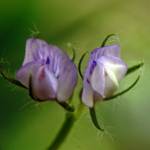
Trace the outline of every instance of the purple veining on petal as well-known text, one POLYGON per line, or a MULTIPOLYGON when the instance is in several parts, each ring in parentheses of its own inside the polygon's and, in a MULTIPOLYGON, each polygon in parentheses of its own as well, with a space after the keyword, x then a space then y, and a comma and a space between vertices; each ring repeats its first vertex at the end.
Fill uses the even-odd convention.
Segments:
POLYGON ((93 60, 96 60, 102 56, 111 56, 120 57, 120 47, 117 45, 110 45, 112 46, 107 46, 94 49, 91 53, 91 57, 89 57, 93 60))
POLYGON ((26 43, 25 56, 23 63, 23 65, 32 61, 37 61, 43 59, 47 59, 44 57, 47 57, 48 53, 48 45, 45 41, 37 39, 31 38, 29 39, 28 39, 26 43), (44 46, 44 47, 42 46, 43 44, 44 46))
POLYGON ((90 75, 91 75, 94 69, 97 64, 97 63, 94 59, 90 68, 90 75))
POLYGON ((49 57, 47 57, 46 62, 46 64, 50 64, 50 60, 49 57))
POLYGON ((89 85, 90 83, 90 82, 88 78, 86 79, 88 80, 86 80, 89 85))

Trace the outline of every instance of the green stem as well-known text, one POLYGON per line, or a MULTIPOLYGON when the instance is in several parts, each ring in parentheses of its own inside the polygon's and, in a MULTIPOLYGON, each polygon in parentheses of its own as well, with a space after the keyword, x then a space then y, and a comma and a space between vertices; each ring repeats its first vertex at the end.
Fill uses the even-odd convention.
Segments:
POLYGON ((70 132, 74 124, 81 115, 84 107, 82 106, 84 105, 80 104, 76 112, 75 113, 71 113, 71 112, 66 113, 66 117, 64 122, 58 133, 53 141, 50 146, 49 146, 47 150, 57 150, 63 143, 66 139, 70 132))
POLYGON ((68 114, 70 115, 66 116, 66 118, 61 128, 56 136, 54 140, 48 149, 49 150, 56 150, 60 147, 67 137, 75 121, 75 118, 73 114, 68 114))

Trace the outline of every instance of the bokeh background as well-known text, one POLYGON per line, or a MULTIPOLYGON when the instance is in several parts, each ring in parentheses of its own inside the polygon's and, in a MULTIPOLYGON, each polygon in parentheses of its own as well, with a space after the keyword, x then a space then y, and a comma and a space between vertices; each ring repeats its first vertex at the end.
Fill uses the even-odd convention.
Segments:
MULTIPOLYGON (((112 101, 101 103, 97 103, 96 108, 98 119, 105 128, 105 133, 98 132, 92 124, 87 109, 83 114, 79 120, 75 124, 69 136, 60 148, 60 150, 110 150, 124 150, 137 149, 150 150, 150 102, 149 98, 150 94, 150 44, 150 0, 128 0, 124 1, 118 0, 0 0, 0 61, 3 62, 10 75, 15 76, 15 72, 20 66, 23 59, 26 39, 30 37, 31 31, 36 26, 41 33, 41 37, 51 43, 56 44, 67 52, 71 57, 71 44, 76 50, 77 55, 76 64, 81 56, 85 51, 90 51, 94 48, 99 46, 106 35, 112 33, 116 33, 120 36, 114 40, 120 44, 122 49, 122 56, 129 66, 141 61, 145 62, 144 69, 125 79, 121 84, 120 90, 126 87, 135 79, 139 72, 141 75, 141 79, 134 89, 126 94, 112 101)), ((29 97, 27 92, 10 84, 2 78, 0 78, 0 150, 45 150, 49 145, 55 136, 63 122, 65 114, 64 110, 55 103, 48 102, 44 103, 36 103, 29 97)), ((79 101, 78 95, 81 85, 81 80, 79 77, 79 83, 76 89, 74 97, 74 101, 79 101)))

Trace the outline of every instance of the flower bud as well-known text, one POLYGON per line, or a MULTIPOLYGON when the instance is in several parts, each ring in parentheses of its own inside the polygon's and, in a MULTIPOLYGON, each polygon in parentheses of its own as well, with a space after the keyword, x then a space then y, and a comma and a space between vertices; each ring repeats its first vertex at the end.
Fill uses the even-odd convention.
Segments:
POLYGON ((77 82, 77 70, 75 65, 63 51, 57 47, 52 45, 48 45, 45 41, 39 39, 31 38, 32 39, 28 39, 26 44, 25 57, 22 66, 18 71, 16 75, 16 79, 22 83, 22 84, 28 88, 30 87, 30 81, 29 83, 30 77, 31 75, 32 79, 32 93, 35 98, 42 101, 42 100, 57 99, 59 102, 63 102, 67 100, 72 94, 77 82))
POLYGON ((124 77, 127 71, 127 66, 120 57, 120 47, 117 45, 110 45, 112 46, 107 46, 99 48, 96 49, 91 52, 90 58, 88 62, 88 65, 85 72, 84 77, 84 85, 83 89, 82 98, 83 103, 89 107, 93 107, 95 101, 98 100, 102 100, 110 96, 115 92, 119 85, 120 79, 121 81, 124 77))

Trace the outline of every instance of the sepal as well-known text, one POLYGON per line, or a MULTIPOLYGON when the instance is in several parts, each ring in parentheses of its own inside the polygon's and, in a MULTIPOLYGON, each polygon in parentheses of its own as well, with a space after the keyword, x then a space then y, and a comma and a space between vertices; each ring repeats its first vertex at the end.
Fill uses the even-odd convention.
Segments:
POLYGON ((126 76, 134 72, 142 67, 143 67, 144 63, 145 62, 141 62, 137 64, 128 68, 126 75, 126 76))
POLYGON ((72 48, 72 59, 71 57, 72 62, 74 62, 76 57, 76 55, 75 48, 72 48))
POLYGON ((101 131, 104 131, 104 129, 100 127, 99 123, 98 122, 96 114, 95 109, 94 107, 90 108, 89 107, 90 116, 93 123, 96 128, 101 131))
POLYGON ((110 97, 103 99, 106 100, 111 100, 118 97, 119 96, 120 96, 126 93, 132 89, 138 82, 140 78, 140 74, 136 79, 129 87, 122 91, 110 97))
POLYGON ((85 56, 86 56, 87 52, 83 53, 83 54, 80 59, 78 64, 78 68, 79 74, 82 80, 83 78, 83 74, 81 68, 82 63, 85 56))
POLYGON ((26 87, 19 81, 10 77, 8 77, 0 68, 0 73, 3 78, 9 82, 19 87, 27 89, 27 87, 26 87))
POLYGON ((107 40, 113 36, 116 36, 116 34, 110 34, 106 36, 101 45, 101 47, 104 47, 105 46, 107 41, 109 41, 107 40))

